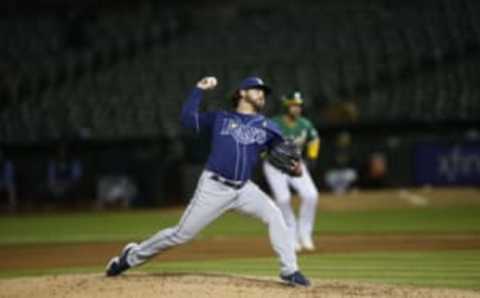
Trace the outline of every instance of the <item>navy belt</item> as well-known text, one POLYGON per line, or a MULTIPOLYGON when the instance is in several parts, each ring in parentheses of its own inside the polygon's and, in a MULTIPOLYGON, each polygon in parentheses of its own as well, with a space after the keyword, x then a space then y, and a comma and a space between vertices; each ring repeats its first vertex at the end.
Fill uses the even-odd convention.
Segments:
POLYGON ((221 176, 214 174, 210 176, 211 179, 221 183, 227 186, 237 190, 242 188, 246 183, 246 181, 235 181, 229 180, 221 176))

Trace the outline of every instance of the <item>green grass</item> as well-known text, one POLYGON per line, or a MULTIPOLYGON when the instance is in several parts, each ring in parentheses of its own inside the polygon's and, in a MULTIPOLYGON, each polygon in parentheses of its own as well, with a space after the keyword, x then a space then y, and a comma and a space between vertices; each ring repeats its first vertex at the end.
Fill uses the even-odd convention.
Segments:
MULTIPOLYGON (((480 289, 480 250, 470 250, 468 251, 427 252, 397 252, 308 255, 300 257, 300 264, 305 274, 314 279, 325 279, 348 280, 433 287, 444 287, 474 289, 480 289)), ((220 273, 265 276, 277 276, 278 264, 275 258, 256 258, 254 259, 243 259, 206 261, 172 262, 152 262, 138 269, 140 271, 160 273, 173 272, 206 273, 220 273)), ((91 272, 102 273, 104 268, 94 267, 96 268, 78 268, 0 272, 0 277, 10 277, 49 274, 80 273, 91 272)))
MULTIPOLYGON (((464 251, 400 252, 384 252, 326 254, 301 256, 300 263, 303 271, 313 279, 324 279, 351 280, 384 283, 395 283, 424 286, 480 289, 480 250, 462 250, 464 251)), ((40 215, 3 216, 0 220, 0 245, 14 244, 100 242, 137 240, 145 238, 162 228, 176 224, 183 210, 157 210, 111 213, 113 212, 40 215)), ((361 211, 319 211, 315 229, 318 234, 435 233, 480 233, 480 207, 451 206, 447 208, 436 207, 361 211)), ((218 272, 247 275, 276 276, 278 267, 276 258, 243 259, 172 262, 152 262, 138 270, 149 272, 218 272)), ((261 236, 267 233, 265 227, 258 221, 232 213, 228 213, 203 231, 199 238, 208 238, 214 236, 261 236)), ((0 277, 6 277, 89 272, 102 272, 104 267, 90 267, 86 268, 57 268, 37 270, 8 270, 0 271, 0 277)))
MULTIPOLYGON (((480 251, 475 250, 467 251, 427 252, 403 252, 332 254, 301 256, 300 263, 302 269, 309 277, 319 279, 352 280, 382 283, 406 284, 420 286, 449 287, 461 288, 480 289, 480 251)), ((223 272, 235 274, 241 274, 265 276, 276 276, 278 267, 276 259, 270 258, 256 259, 198 262, 160 263, 152 263, 141 269, 150 272, 223 272)))
MULTIPOLYGON (((94 242, 125 241, 133 239, 142 239, 162 228, 176 224, 183 210, 176 210, 162 211, 147 211, 112 213, 86 213, 43 215, 25 215, 13 217, 8 216, 0 218, 0 244, 43 243, 66 242, 94 242)), ((480 233, 480 207, 449 207, 447 208, 403 209, 386 210, 319 212, 315 228, 316 232, 325 234, 332 233, 343 233, 347 234, 366 233, 480 233)), ((215 222, 201 233, 200 238, 207 238, 213 236, 253 236, 266 234, 266 229, 259 221, 235 214, 228 213, 215 222)))

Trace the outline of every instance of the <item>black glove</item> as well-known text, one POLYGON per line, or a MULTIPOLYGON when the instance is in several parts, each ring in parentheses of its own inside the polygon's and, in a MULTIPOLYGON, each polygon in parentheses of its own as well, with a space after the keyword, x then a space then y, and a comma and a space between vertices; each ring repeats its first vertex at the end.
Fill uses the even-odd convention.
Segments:
POLYGON ((289 140, 285 140, 274 145, 270 149, 268 153, 267 158, 268 162, 276 168, 288 175, 293 176, 301 176, 301 171, 297 168, 295 168, 295 164, 299 165, 301 158, 301 153, 297 145, 293 141, 289 140))

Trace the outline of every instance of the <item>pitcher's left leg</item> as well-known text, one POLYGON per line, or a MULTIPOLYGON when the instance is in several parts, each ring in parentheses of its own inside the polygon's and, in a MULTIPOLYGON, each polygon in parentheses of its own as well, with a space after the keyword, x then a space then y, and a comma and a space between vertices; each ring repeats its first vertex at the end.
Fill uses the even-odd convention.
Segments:
POLYGON ((299 270, 298 269, 297 260, 294 245, 294 241, 290 237, 287 226, 280 210, 270 198, 252 182, 248 182, 239 193, 238 197, 232 208, 245 214, 255 217, 263 221, 268 226, 270 241, 274 250, 280 259, 282 275, 290 275, 299 270))
POLYGON ((298 218, 298 236, 303 248, 307 250, 314 250, 315 248, 313 240, 313 229, 314 225, 318 199, 318 191, 306 166, 303 164, 303 172, 302 176, 291 180, 291 185, 295 188, 301 199, 301 203, 298 218))

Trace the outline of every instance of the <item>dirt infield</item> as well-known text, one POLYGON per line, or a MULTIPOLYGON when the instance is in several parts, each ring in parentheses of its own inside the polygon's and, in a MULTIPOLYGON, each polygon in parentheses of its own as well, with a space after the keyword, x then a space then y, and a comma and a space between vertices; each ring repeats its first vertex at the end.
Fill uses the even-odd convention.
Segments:
MULTIPOLYGON (((0 270, 17 269, 35 269, 77 267, 102 266, 112 255, 117 254, 125 243, 83 243, 79 244, 10 245, 0 246, 0 270)), ((318 250, 314 253, 386 251, 432 251, 457 249, 480 249, 480 234, 403 234, 397 235, 393 234, 359 235, 324 235, 318 238, 316 243, 318 250)), ((186 245, 167 252, 157 257, 155 261, 203 260, 236 258, 245 258, 274 256, 267 237, 246 238, 224 238, 218 237, 207 240, 196 240, 186 245)))
POLYGON ((20 278, 8 280, 0 280, 0 297, 11 298, 22 297, 51 298, 59 297, 80 298, 158 297, 169 297, 174 298, 193 297, 197 298, 210 297, 222 297, 226 298, 243 297, 281 298, 286 297, 323 297, 327 298, 340 297, 434 297, 439 298, 480 297, 480 292, 462 290, 421 288, 402 286, 392 286, 354 282, 324 281, 314 281, 313 286, 307 289, 295 288, 290 287, 276 280, 271 279, 214 274, 148 274, 137 273, 112 279, 106 278, 98 274, 70 275, 28 278, 20 278))
MULTIPOLYGON (((296 297, 439 297, 480 297, 480 291, 415 287, 329 280, 314 280, 312 288, 304 289, 292 288, 280 282, 275 278, 251 277, 223 274, 189 273, 170 273, 154 274, 130 272, 126 275, 112 279, 107 278, 100 274, 74 274, 0 279, 0 298, 31 297, 72 297, 76 298, 167 297, 175 298, 190 297, 200 298, 207 297, 258 297, 267 298, 296 297)), ((316 240, 317 250, 314 254, 395 251, 431 251, 480 249, 480 233, 394 234, 321 234, 316 240)), ((0 271, 56 269, 104 266, 110 257, 118 253, 125 243, 111 242, 112 243, 28 244, 0 245, 0 271)), ((441 193, 446 197, 437 198, 436 194, 427 189, 413 192, 400 191, 389 193, 377 192, 353 194, 346 198, 324 198, 320 203, 320 210, 364 210, 396 208, 418 208, 428 204, 439 206, 448 206, 461 203, 467 206, 476 206, 480 203, 477 190, 464 191, 461 196, 453 192, 445 191, 441 193)), ((158 256, 153 262, 160 262, 269 257, 274 256, 267 236, 262 237, 216 237, 207 239, 199 239, 158 256)))

